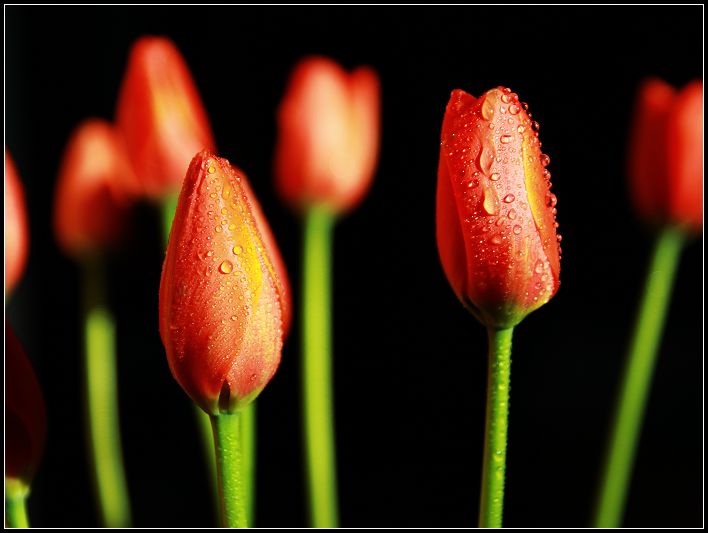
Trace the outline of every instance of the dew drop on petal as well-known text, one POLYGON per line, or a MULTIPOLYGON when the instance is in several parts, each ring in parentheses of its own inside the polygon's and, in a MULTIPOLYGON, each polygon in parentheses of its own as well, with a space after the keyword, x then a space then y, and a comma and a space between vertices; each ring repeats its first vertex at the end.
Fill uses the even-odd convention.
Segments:
POLYGON ((494 113, 494 107, 486 96, 481 106, 481 114, 484 119, 488 121, 492 120, 494 113))
POLYGON ((543 167, 547 167, 550 163, 550 157, 546 154, 541 154, 540 159, 541 157, 541 162, 543 166, 543 167))
POLYGON ((517 224, 513 228, 513 232, 515 235, 519 235, 520 234, 522 230, 521 226, 517 224))
POLYGON ((510 209, 507 215, 510 220, 514 220, 516 217, 516 212, 514 209, 510 209))
POLYGON ((498 181, 500 178, 500 174, 498 173, 492 173, 490 176, 490 180, 493 181, 498 181))
POLYGON ((517 115, 520 111, 521 109, 518 105, 514 104, 511 104, 509 108, 509 113, 513 115, 517 115))
POLYGON ((515 196, 512 194, 507 194, 503 199, 504 202, 507 203, 511 203, 515 200, 515 196))
POLYGON ((221 263, 219 267, 219 271, 224 274, 228 274, 232 272, 233 270, 233 265, 230 261, 226 260, 221 263))
POLYGON ((232 250, 235 255, 239 255, 241 254, 243 250, 242 246, 238 245, 237 245, 233 247, 233 250, 232 250))
POLYGON ((511 135, 502 135, 500 138, 501 143, 506 144, 507 144, 513 141, 513 136, 511 135))

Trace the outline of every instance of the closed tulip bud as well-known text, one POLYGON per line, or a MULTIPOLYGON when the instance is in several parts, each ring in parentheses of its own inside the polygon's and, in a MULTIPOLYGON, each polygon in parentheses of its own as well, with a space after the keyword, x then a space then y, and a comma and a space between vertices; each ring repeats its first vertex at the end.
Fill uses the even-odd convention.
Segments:
POLYGON ((659 79, 648 79, 640 87, 635 108, 629 153, 629 171, 631 195, 635 208, 640 216, 648 223, 659 226, 673 224, 698 232, 702 230, 703 210, 703 89, 701 81, 692 82, 679 91, 659 79))
POLYGON ((73 133, 66 148, 60 170, 55 200, 54 219, 55 234, 62 249, 69 255, 77 257, 96 252, 115 243, 121 236, 132 201, 130 188, 134 178, 122 139, 110 123, 99 119, 89 119, 80 124, 73 133))
POLYGON ((170 193, 179 191, 184 177, 184 172, 194 154, 203 149, 214 150, 214 141, 207 115, 197 89, 186 64, 177 48, 169 39, 158 37, 143 37, 136 42, 132 48, 119 96, 116 114, 116 123, 125 137, 129 155, 138 179, 138 185, 143 194, 154 199, 159 199, 170 193))
POLYGON ((13 162, 7 150, 5 150, 5 227, 4 231, 5 241, 5 294, 10 293, 19 280, 24 270, 27 258, 29 236, 25 203, 24 191, 13 162))
POLYGON ((6 321, 5 337, 5 477, 19 480, 29 485, 39 464, 44 448, 46 429, 45 407, 42 392, 31 365, 20 343, 6 321))
POLYGON ((284 267, 270 230, 244 174, 226 161, 204 150, 194 157, 187 173, 179 199, 163 268, 160 289, 160 331, 171 370, 175 378, 191 398, 209 414, 237 411, 256 397, 272 377, 279 364, 284 336, 290 321, 289 291, 284 267))
POLYGON ((380 91, 378 77, 372 69, 362 66, 350 74, 328 58, 313 57, 302 61, 293 72, 287 91, 278 113, 279 137, 275 160, 276 186, 283 199, 296 208, 305 208, 312 205, 324 205, 337 214, 351 209, 361 201, 369 188, 375 171, 380 133, 380 91))
POLYGON ((550 174, 545 168, 551 160, 539 150, 538 123, 532 120, 517 95, 508 89, 498 88, 476 98, 460 90, 453 91, 445 113, 442 130, 437 193, 437 243, 442 264, 451 286, 462 303, 483 323, 489 327, 500 329, 516 325, 528 314, 548 301, 558 290, 560 263, 560 236, 556 234, 556 196, 551 192, 550 174))

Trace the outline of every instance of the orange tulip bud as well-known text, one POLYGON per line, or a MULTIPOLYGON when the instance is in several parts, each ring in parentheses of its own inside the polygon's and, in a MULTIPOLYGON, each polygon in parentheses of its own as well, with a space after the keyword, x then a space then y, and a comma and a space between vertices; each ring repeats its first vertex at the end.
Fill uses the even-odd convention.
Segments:
POLYGON ((548 301, 558 290, 560 265, 560 236, 556 234, 556 197, 550 190, 550 174, 545 168, 551 159, 540 151, 537 122, 531 120, 525 105, 508 89, 491 89, 478 99, 460 90, 453 91, 446 110, 442 130, 437 195, 437 242, 442 265, 456 295, 469 310, 488 327, 507 328, 516 325, 528 314, 548 301))
POLYGON ((175 378, 191 398, 208 413, 235 412, 255 398, 271 378, 279 365, 284 336, 290 320, 289 292, 283 263, 267 223, 243 173, 225 160, 204 151, 194 157, 185 178, 176 211, 163 268, 160 289, 160 331, 170 367, 175 378))
POLYGON ((207 115, 187 66, 176 46, 169 39, 158 37, 143 37, 136 42, 131 52, 119 96, 116 114, 117 125, 125 137, 129 155, 139 182, 138 186, 145 196, 157 199, 180 188, 185 170, 194 154, 203 149, 214 150, 214 142, 207 115))
POLYGON ((702 231, 703 167, 703 92, 702 81, 692 82, 679 92, 660 79, 649 79, 641 85, 638 95, 630 144, 629 171, 631 194, 636 210, 643 219, 655 225, 677 224, 698 232, 702 231))
POLYGON ((72 134, 65 151, 59 175, 55 200, 54 227, 59 244, 68 255, 77 256, 93 252, 113 243, 121 236, 130 204, 129 188, 134 180, 132 170, 127 158, 123 141, 111 124, 99 119, 90 119, 81 123, 72 134))
POLYGON ((46 430, 45 407, 42 392, 31 365, 20 343, 6 321, 5 338, 5 477, 21 480, 29 485, 40 462, 44 447, 46 430))
POLYGON ((376 166, 379 141, 380 117, 380 91, 378 77, 371 68, 362 67, 349 74, 329 59, 316 57, 303 60, 293 72, 287 92, 278 113, 279 140, 276 152, 276 185, 284 200, 297 208, 323 203, 335 212, 349 211, 360 202, 370 186, 376 166))
POLYGON ((24 270, 27 258, 29 236, 26 213, 24 191, 10 154, 5 149, 5 228, 4 232, 5 238, 5 294, 10 293, 19 280, 24 270))

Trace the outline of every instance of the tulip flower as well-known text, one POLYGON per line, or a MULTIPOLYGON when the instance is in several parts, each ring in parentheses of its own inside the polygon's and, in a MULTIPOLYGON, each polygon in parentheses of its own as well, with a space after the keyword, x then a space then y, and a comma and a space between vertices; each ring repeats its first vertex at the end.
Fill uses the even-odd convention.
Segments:
POLYGON ((285 201, 297 208, 305 208, 314 205, 324 205, 334 212, 339 213, 351 210, 361 201, 369 188, 375 171, 378 151, 380 122, 380 91, 377 74, 369 67, 361 67, 349 74, 330 59, 319 57, 312 57, 301 62, 292 73, 289 86, 278 113, 279 137, 275 160, 276 187, 285 201))
POLYGON ((119 96, 116 112, 116 123, 126 140, 129 156, 138 179, 138 187, 145 196, 159 200, 180 189, 185 170, 194 154, 203 149, 214 149, 214 142, 207 115, 187 65, 173 42, 164 37, 143 37, 136 42, 131 51, 119 96))
POLYGON ((25 204, 24 191, 14 164, 7 150, 5 150, 5 271, 5 295, 9 294, 18 282, 24 270, 27 258, 29 236, 25 204))
POLYGON ((31 483, 42 456, 45 442, 46 428, 46 417, 42 391, 31 365, 20 343, 7 321, 5 327, 5 482, 6 521, 10 527, 28 527, 25 505, 31 483))
POLYGON ((284 335, 290 320, 289 294, 283 264, 268 225, 243 173, 228 162, 207 151, 203 151, 194 157, 185 178, 179 199, 163 268, 160 289, 160 332, 173 376, 192 399, 212 418, 222 499, 222 519, 226 525, 245 525, 239 470, 240 450, 228 448, 239 444, 237 414, 258 395, 275 373, 280 361, 284 335))
POLYGON ((59 175, 55 200, 54 225, 57 238, 65 253, 77 258, 99 252, 115 243, 121 236, 131 203, 130 188, 134 178, 122 139, 110 123, 99 119, 90 119, 81 123, 74 132, 67 146, 59 175))
POLYGON ((657 230, 641 299, 620 385, 597 501, 595 527, 620 527, 640 433, 669 304, 682 249, 689 239, 702 231, 703 216, 703 81, 695 81, 678 91, 660 79, 650 79, 641 84, 637 97, 629 147, 628 169, 631 198, 638 215, 657 230))
POLYGON ((285 202, 305 214, 302 315, 303 363, 303 416, 305 425, 310 517, 313 527, 337 527, 338 521, 331 369, 331 260, 332 232, 335 216, 348 212, 361 202, 371 184, 377 163, 380 123, 380 88, 377 74, 369 67, 360 67, 349 74, 333 61, 322 57, 311 57, 300 62, 294 70, 278 113, 279 137, 275 157, 276 188, 285 202))
POLYGON ((540 151, 538 125, 527 112, 527 107, 510 89, 499 87, 476 98, 460 90, 453 91, 444 116, 441 138, 437 194, 437 242, 443 268, 456 295, 473 315, 487 326, 489 341, 489 369, 487 411, 479 526, 484 527, 502 527, 512 330, 526 315, 547 302, 558 290, 560 263, 560 236, 556 234, 556 197, 551 191, 550 173, 545 168, 551 159, 540 151))
POLYGON ((630 141, 628 166, 632 199, 639 215, 645 220, 656 225, 676 224, 697 232, 701 232, 703 219, 702 201, 703 195, 703 94, 702 81, 695 81, 678 91, 660 79, 649 79, 642 84, 638 93, 632 133, 630 141))

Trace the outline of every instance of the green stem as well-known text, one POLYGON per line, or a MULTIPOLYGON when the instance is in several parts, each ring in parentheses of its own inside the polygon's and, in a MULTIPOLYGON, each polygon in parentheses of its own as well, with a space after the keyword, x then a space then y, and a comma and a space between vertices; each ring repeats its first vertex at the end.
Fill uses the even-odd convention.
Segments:
POLYGON ((331 252, 334 215, 323 208, 313 207, 307 212, 304 230, 304 238, 302 312, 302 345, 303 361, 302 382, 305 431, 305 447, 309 496, 309 505, 311 525, 317 528, 327 528, 338 527, 338 515, 335 448, 334 437, 332 368, 331 353, 331 252))
POLYGON ((479 525, 485 528, 502 528, 507 440, 509 403, 509 394, 512 340, 513 328, 498 330, 488 327, 489 352, 486 415, 479 525))
POLYGON ((255 496, 256 486, 255 471, 256 449, 256 402, 254 400, 240 411, 241 425, 241 435, 243 466, 244 492, 246 507, 247 522, 253 527, 255 523, 254 519, 255 511, 255 496))
POLYGON ((679 229, 668 227, 657 236, 645 283, 644 293, 638 311, 632 339, 620 388, 602 476, 596 510, 594 527, 618 528, 622 519, 638 441, 645 409, 676 272, 685 236, 679 229))
POLYGON ((6 478, 5 483, 5 515, 6 525, 10 528, 29 528, 29 522, 26 507, 26 502, 29 495, 29 486, 20 479, 12 478, 6 478))
POLYGON ((99 508, 105 527, 130 527, 131 513, 126 479, 123 464, 120 437, 114 320, 106 305, 104 291, 103 266, 100 259, 85 260, 83 273, 84 289, 83 293, 84 309, 85 374, 88 418, 87 422, 94 481, 99 501, 99 508))
POLYGON ((240 414, 222 414, 211 416, 217 469, 221 516, 221 523, 223 527, 232 527, 243 528, 247 527, 246 506, 242 472, 243 464, 240 431, 241 427, 240 414))
MULTIPOLYGON (((205 462, 209 478, 209 485, 215 488, 217 485, 217 473, 213 455, 214 445, 212 428, 212 424, 208 415, 200 408, 196 404, 192 407, 201 442, 205 462)), ((160 206, 161 210, 163 237, 163 243, 166 250, 169 241, 170 233, 179 197, 177 193, 166 195, 163 202, 160 206)), ((213 498, 214 505, 218 502, 218 496, 214 491, 213 498)), ((214 510, 218 516, 218 505, 214 510)))

